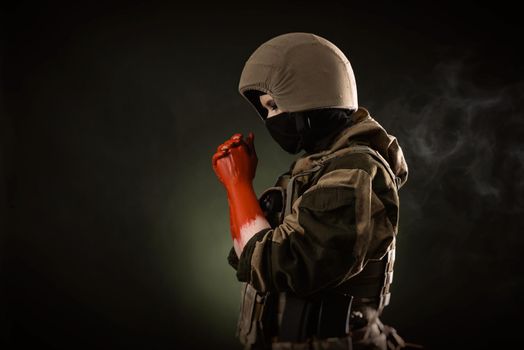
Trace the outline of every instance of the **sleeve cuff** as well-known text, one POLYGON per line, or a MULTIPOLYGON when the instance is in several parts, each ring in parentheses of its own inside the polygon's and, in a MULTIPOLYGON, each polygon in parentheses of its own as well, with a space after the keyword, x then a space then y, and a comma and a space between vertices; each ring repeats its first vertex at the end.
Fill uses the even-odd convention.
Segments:
POLYGON ((227 257, 228 262, 230 266, 232 266, 236 271, 238 268, 238 266, 239 260, 233 247, 232 246, 227 257))
POLYGON ((253 252, 255 248, 256 243, 262 240, 266 233, 272 229, 270 228, 265 228, 254 235, 247 243, 244 248, 238 261, 237 268, 237 279, 242 282, 250 282, 251 268, 251 260, 253 252))

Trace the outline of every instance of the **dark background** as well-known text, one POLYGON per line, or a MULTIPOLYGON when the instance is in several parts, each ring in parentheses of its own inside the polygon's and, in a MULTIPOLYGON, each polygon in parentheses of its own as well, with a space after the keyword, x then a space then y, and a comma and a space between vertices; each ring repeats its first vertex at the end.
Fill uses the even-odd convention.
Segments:
POLYGON ((409 180, 400 192, 402 202, 393 298, 383 317, 407 340, 425 345, 427 349, 505 348, 511 342, 520 340, 523 300, 522 255, 524 239, 520 236, 524 211, 523 91, 522 34, 518 11, 499 1, 484 5, 452 5, 441 2, 399 7, 395 2, 375 7, 344 1, 231 4, 217 2, 212 5, 196 2, 190 5, 134 1, 93 5, 89 2, 35 4, 26 0, 3 6, 1 15, 0 176, 1 261, 0 349, 80 349, 112 349, 239 348, 234 335, 240 293, 233 272, 226 262, 230 241, 225 193, 211 171, 210 160, 216 146, 235 132, 255 131, 259 164, 255 187, 258 193, 273 182, 292 160, 272 141, 253 110, 236 91, 243 63, 260 44, 279 34, 296 31, 315 32, 336 44, 349 57, 356 75, 360 101, 387 130, 398 138, 410 167, 409 180))

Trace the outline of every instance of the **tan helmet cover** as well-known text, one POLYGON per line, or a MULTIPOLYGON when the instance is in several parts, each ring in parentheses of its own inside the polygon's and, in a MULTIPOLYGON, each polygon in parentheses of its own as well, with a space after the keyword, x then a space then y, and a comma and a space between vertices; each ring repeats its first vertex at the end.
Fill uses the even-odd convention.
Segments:
POLYGON ((342 51, 329 41, 311 33, 296 32, 280 35, 269 40, 258 47, 247 60, 241 74, 239 85, 239 91, 255 108, 264 120, 268 111, 260 105, 259 97, 260 93, 269 93, 274 99, 280 110, 287 112, 294 112, 312 109, 325 108, 345 108, 354 110, 358 108, 356 83, 353 71, 349 61, 342 51))

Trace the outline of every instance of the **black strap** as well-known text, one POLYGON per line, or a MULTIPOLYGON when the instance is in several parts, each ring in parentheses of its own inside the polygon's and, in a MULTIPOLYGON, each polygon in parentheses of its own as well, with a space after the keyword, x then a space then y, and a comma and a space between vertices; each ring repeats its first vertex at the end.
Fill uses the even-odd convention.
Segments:
POLYGON ((285 297, 284 309, 282 311, 282 318, 277 333, 279 341, 288 342, 302 342, 314 336, 321 339, 333 337, 341 337, 348 334, 351 309, 352 296, 332 292, 328 294, 324 294, 320 297, 308 298, 299 297, 290 293, 285 293, 281 294, 285 297))
POLYGON ((311 328, 314 323, 313 318, 318 314, 318 308, 317 304, 313 303, 309 300, 295 296, 291 294, 285 294, 285 306, 283 312, 278 336, 280 341, 299 342, 306 340, 307 338, 311 336, 311 328))
POLYGON ((316 336, 321 339, 326 338, 343 336, 349 332, 349 325, 351 309, 352 296, 348 296, 336 293, 331 293, 329 297, 325 297, 321 300, 317 326, 316 332, 316 336))
POLYGON ((384 277, 387 261, 388 260, 384 259, 379 261, 369 261, 360 273, 338 286, 336 290, 342 293, 349 294, 357 298, 379 298, 380 296, 384 281, 384 277))

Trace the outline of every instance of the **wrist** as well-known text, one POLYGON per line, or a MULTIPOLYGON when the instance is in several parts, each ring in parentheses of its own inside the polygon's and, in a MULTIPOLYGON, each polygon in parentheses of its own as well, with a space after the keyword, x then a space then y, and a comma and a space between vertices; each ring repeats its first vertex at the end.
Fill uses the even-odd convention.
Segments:
POLYGON ((241 198, 244 199, 248 199, 252 197, 256 199, 256 194, 253 187, 252 182, 248 182, 242 181, 229 186, 226 189, 229 201, 230 200, 241 198))
POLYGON ((228 200, 230 209, 232 233, 235 250, 239 256, 244 246, 251 237, 262 229, 270 227, 261 209, 252 184, 247 182, 243 183, 239 183, 235 186, 231 186, 228 190, 228 200))

